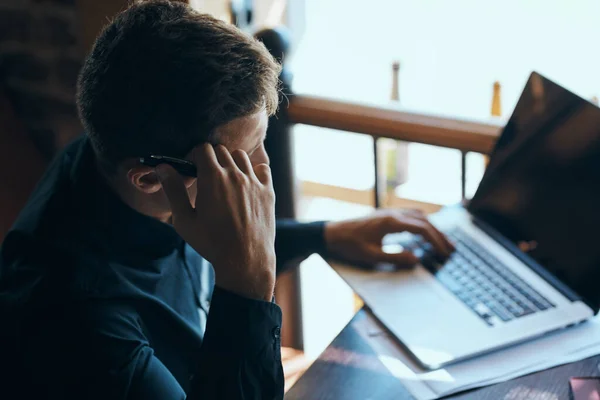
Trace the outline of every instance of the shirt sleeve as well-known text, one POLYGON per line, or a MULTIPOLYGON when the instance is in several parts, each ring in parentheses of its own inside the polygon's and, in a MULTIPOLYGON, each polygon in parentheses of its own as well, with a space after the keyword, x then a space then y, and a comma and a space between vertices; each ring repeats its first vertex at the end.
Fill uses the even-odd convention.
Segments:
POLYGON ((199 359, 198 372, 192 384, 190 399, 210 398, 221 399, 283 399, 284 385, 284 377, 281 363, 280 334, 282 315, 280 308, 274 303, 244 298, 215 286, 207 323, 207 327, 199 359))
POLYGON ((314 253, 325 254, 326 250, 326 245, 324 237, 324 233, 325 221, 306 223, 302 223, 288 219, 281 219, 277 221, 276 231, 275 248, 277 259, 277 274, 281 273, 298 264, 314 253))
MULTIPOLYGON (((280 352, 281 311, 275 303, 244 298, 215 287, 204 339, 200 347, 186 352, 192 361, 190 373, 179 381, 157 356, 144 332, 144 323, 135 310, 121 304, 106 303, 87 305, 81 310, 86 314, 66 330, 64 324, 42 331, 27 355, 33 368, 28 372, 38 377, 37 381, 43 393, 52 393, 61 398, 141 400, 252 399, 283 399, 284 381, 280 352), (73 376, 78 376, 79 381, 74 381, 73 376)), ((75 315, 69 314, 71 321, 75 315)))

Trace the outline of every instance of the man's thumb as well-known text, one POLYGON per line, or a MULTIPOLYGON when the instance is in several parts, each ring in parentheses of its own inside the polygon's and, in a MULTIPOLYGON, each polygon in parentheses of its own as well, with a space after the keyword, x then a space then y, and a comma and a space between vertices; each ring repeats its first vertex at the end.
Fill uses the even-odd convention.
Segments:
POLYGON ((389 254, 390 262, 398 267, 403 268, 410 268, 415 266, 420 261, 412 252, 408 251, 404 251, 396 254, 389 254))
POLYGON ((381 247, 377 246, 373 246, 371 250, 373 258, 375 262, 380 262, 389 263, 401 268, 407 268, 412 267, 418 263, 419 259, 411 252, 406 250, 399 252, 385 252, 381 247))
POLYGON ((189 218, 193 210, 183 179, 179 173, 172 167, 166 164, 161 164, 156 167, 156 172, 170 205, 174 219, 180 219, 178 220, 189 218))

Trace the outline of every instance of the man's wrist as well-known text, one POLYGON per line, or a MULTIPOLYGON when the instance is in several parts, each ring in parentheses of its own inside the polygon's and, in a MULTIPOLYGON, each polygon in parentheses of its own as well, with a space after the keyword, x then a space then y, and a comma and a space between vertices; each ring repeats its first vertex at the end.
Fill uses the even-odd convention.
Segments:
POLYGON ((241 297, 251 300, 265 301, 269 302, 272 300, 274 293, 274 284, 270 287, 266 288, 239 288, 228 286, 221 285, 217 283, 214 286, 241 297))
POLYGON ((335 254, 337 250, 335 245, 339 238, 339 229, 340 222, 330 221, 324 223, 323 231, 323 235, 324 255, 331 256, 335 254))
POLYGON ((220 280, 219 274, 216 274, 215 279, 215 286, 239 296, 254 300, 271 301, 274 293, 275 281, 274 271, 262 274, 258 273, 250 277, 245 277, 240 275, 236 276, 227 276, 220 280))
POLYGON ((331 234, 332 227, 336 226, 335 225, 335 222, 334 222, 328 221, 330 222, 324 222, 323 225, 323 242, 325 250, 328 251, 330 247, 332 232, 331 234))

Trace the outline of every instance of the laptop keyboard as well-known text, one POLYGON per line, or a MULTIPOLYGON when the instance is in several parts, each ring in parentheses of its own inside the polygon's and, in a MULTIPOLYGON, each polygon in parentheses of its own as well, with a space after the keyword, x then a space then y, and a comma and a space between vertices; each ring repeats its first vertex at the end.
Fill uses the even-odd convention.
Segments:
POLYGON ((421 260, 422 265, 433 273, 440 282, 489 325, 492 326, 554 307, 552 303, 546 299, 501 263, 460 229, 455 229, 446 233, 451 241, 455 244, 456 250, 449 259, 441 261, 437 258, 431 245, 420 238, 410 247, 421 260))

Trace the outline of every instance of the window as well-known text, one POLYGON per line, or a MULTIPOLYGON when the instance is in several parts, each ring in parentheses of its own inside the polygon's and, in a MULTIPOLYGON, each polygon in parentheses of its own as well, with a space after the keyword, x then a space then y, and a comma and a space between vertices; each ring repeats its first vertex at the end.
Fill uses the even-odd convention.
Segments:
MULTIPOLYGON (((501 1, 447 0, 288 0, 288 17, 294 43, 290 63, 294 76, 293 88, 295 92, 353 101, 390 105, 392 64, 396 60, 401 62, 399 85, 400 105, 404 109, 453 117, 483 120, 490 118, 493 82, 498 80, 502 86, 503 119, 509 116, 531 71, 536 70, 586 98, 600 95, 600 53, 597 49, 597 40, 600 36, 600 2, 593 0, 556 1, 540 0, 505 0, 501 1)), ((359 190, 373 188, 372 138, 366 136, 297 125, 295 132, 297 172, 301 180, 359 190)), ((344 282, 317 266, 303 266, 305 344, 315 356, 343 326, 353 300, 344 282), (326 309, 321 308, 332 297, 337 300, 326 309), (334 314, 340 321, 327 318, 334 314)), ((460 200, 460 155, 458 151, 417 144, 409 144, 409 180, 396 191, 399 196, 442 204, 455 203, 460 200)), ((368 213, 370 208, 339 203, 333 200, 303 198, 299 209, 306 219, 338 218, 368 213)), ((473 195, 483 172, 484 164, 482 155, 469 154, 467 158, 467 196, 473 195)))
MULTIPOLYGON (((368 2, 353 0, 296 0, 295 12, 302 8, 303 15, 290 14, 290 24, 296 41, 290 63, 294 74, 293 88, 296 92, 354 101, 389 105, 392 78, 391 67, 394 60, 400 61, 400 105, 409 110, 455 117, 484 120, 489 118, 493 84, 497 79, 502 85, 503 118, 509 117, 530 71, 536 70, 586 98, 600 95, 600 55, 595 38, 600 38, 600 25, 596 22, 600 11, 600 2, 589 0, 566 1, 514 0, 488 2, 460 0, 450 2, 442 0, 413 1, 409 0, 375 0, 368 2), (302 21, 300 28, 294 19, 302 21)), ((301 126, 296 128, 298 172, 302 179, 329 184, 333 181, 344 187, 373 187, 372 159, 367 138, 352 135, 322 132, 301 126), (325 167, 317 162, 321 149, 337 149, 328 153, 325 167)), ((458 152, 411 143, 409 153, 409 180, 397 194, 413 199, 446 204, 460 201, 460 165, 458 152)), ((468 192, 472 194, 483 172, 483 159, 472 154, 469 158, 468 192)))

